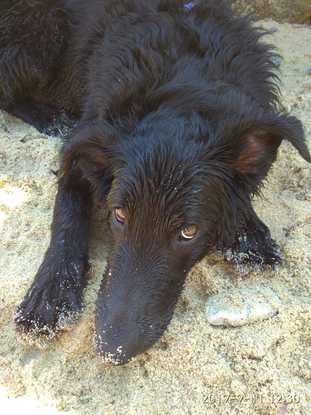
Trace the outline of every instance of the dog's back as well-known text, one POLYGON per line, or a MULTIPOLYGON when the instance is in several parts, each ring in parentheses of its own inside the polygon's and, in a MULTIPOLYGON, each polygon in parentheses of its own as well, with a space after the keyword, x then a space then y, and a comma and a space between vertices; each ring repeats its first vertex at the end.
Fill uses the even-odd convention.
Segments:
POLYGON ((108 113, 138 112, 139 116, 157 104, 161 87, 167 99, 170 90, 192 85, 192 90, 210 87, 223 90, 228 86, 250 96, 266 108, 275 104, 277 97, 277 88, 273 82, 274 70, 271 48, 258 41, 263 32, 252 28, 249 19, 235 18, 227 2, 202 1, 189 3, 177 0, 161 1, 94 0, 87 2, 79 0, 37 1, 24 1, 2 2, 0 22, 1 33, 0 40, 1 57, 0 62, 1 87, 0 92, 0 107, 10 109, 16 102, 31 101, 80 117, 104 116, 108 113))
POLYGON ((81 71, 87 75, 88 82, 86 91, 86 117, 105 116, 107 112, 123 116, 125 112, 137 112, 139 116, 159 105, 159 97, 163 92, 165 101, 182 88, 189 99, 189 105, 195 105, 196 91, 209 89, 221 94, 227 89, 231 90, 231 100, 235 92, 247 96, 257 101, 259 105, 266 109, 274 107, 278 102, 278 88, 275 82, 276 78, 275 53, 272 47, 261 42, 261 37, 267 32, 253 27, 249 18, 235 17, 228 2, 205 1, 188 3, 181 1, 111 1, 105 2, 98 0, 89 5, 74 3, 75 13, 85 16, 76 27, 76 43, 75 58, 80 62, 74 66, 82 69, 87 61, 88 68, 81 71))

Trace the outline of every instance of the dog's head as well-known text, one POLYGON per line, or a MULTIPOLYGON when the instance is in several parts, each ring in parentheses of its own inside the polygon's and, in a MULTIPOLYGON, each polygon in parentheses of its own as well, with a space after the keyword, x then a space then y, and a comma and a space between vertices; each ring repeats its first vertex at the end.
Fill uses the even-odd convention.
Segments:
POLYGON ((189 270, 199 260, 213 247, 226 245, 236 230, 238 218, 247 214, 247 204, 250 193, 255 192, 271 166, 282 138, 287 137, 294 142, 302 132, 299 124, 294 119, 283 117, 245 122, 238 125, 215 126, 198 113, 187 115, 164 109, 144 118, 130 134, 124 134, 105 123, 83 127, 64 151, 64 168, 66 175, 77 169, 90 182, 98 199, 106 201, 110 214, 110 222, 113 238, 113 245, 106 274, 98 296, 96 322, 98 351, 107 359, 117 363, 125 363, 132 357, 150 347, 163 333, 172 317, 175 306, 189 270))

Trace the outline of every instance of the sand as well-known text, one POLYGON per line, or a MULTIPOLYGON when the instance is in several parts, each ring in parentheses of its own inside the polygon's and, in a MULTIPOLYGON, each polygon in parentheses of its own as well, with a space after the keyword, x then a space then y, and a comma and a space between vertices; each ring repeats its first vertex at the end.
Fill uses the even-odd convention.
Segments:
POLYGON ((258 17, 263 19, 268 18, 272 18, 280 22, 305 23, 311 23, 311 4, 310 0, 233 0, 236 9, 240 12, 255 12, 258 17))
MULTIPOLYGON (((47 137, 3 112, 0 119, 0 382, 12 397, 25 396, 29 401, 55 408, 55 413, 66 411, 75 414, 101 415, 116 414, 272 414, 311 415, 311 217, 310 200, 311 178, 310 167, 289 144, 282 143, 279 158, 264 189, 264 199, 255 201, 256 210, 270 228, 285 256, 284 264, 275 271, 238 273, 218 258, 208 257, 195 267, 188 280, 171 325, 161 340, 150 350, 123 367, 111 367, 103 363, 93 349, 94 317, 94 302, 106 259, 107 242, 104 219, 98 219, 93 232, 91 255, 92 269, 90 282, 85 294, 86 309, 77 325, 42 350, 22 343, 14 330, 12 315, 31 282, 49 242, 49 232, 56 186, 55 176, 50 171, 57 168, 60 139, 47 137), (271 288, 281 300, 278 314, 268 320, 237 328, 214 328, 206 321, 205 306, 209 295, 248 286, 261 285, 271 288)), ((311 146, 311 41, 311 27, 276 23, 269 21, 264 25, 279 29, 273 39, 283 54, 282 74, 285 105, 305 122, 308 139, 311 146)), ((13 413, 18 401, 4 401, 0 393, 0 411, 8 407, 13 413)))

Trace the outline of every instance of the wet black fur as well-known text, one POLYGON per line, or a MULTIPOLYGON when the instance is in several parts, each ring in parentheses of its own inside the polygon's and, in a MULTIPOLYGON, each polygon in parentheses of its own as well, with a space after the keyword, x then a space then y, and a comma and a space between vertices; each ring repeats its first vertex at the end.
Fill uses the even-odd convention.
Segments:
POLYGON ((121 226, 111 213, 112 244, 108 268, 98 296, 96 317, 97 345, 99 353, 117 363, 123 363, 152 345, 162 334, 169 323, 187 274, 196 262, 215 249, 233 252, 233 258, 261 265, 272 265, 280 261, 278 250, 267 228, 252 209, 251 198, 259 189, 277 155, 278 148, 284 138, 291 142, 305 159, 310 161, 301 123, 282 109, 279 99, 274 48, 262 41, 265 31, 254 26, 250 17, 236 17, 227 2, 197 1, 187 8, 181 0, 130 0, 2 0, 0 4, 0 107, 51 133, 76 124, 63 148, 58 193, 56 199, 50 246, 33 284, 19 308, 16 317, 17 326, 28 333, 53 334, 65 319, 80 312, 88 265, 89 224, 94 200, 107 206, 110 212, 116 207, 123 207, 127 213, 127 222, 121 226), (181 228, 195 223, 200 230, 194 240, 186 242, 180 238, 181 228))

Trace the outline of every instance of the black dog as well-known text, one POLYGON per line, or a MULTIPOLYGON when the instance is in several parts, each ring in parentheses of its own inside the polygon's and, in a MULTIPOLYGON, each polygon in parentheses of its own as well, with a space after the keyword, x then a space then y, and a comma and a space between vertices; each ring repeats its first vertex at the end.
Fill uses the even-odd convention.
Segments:
POLYGON ((266 31, 254 27, 250 17, 236 17, 227 2, 205 0, 188 3, 172 0, 1 0, 0 7, 0 107, 44 130, 54 131, 60 119, 77 124, 63 149, 58 192, 56 199, 50 246, 33 284, 19 308, 15 320, 19 329, 40 335, 54 333, 64 319, 78 313, 82 307, 82 293, 87 281, 89 225, 93 199, 109 207, 113 244, 108 268, 98 296, 96 317, 97 347, 100 354, 116 363, 123 363, 151 346, 162 334, 169 323, 187 275, 192 266, 212 250, 230 251, 255 264, 272 265, 281 261, 269 231, 252 209, 251 198, 259 189, 277 155, 282 139, 290 141, 305 160, 310 161, 301 123, 282 110, 279 100, 274 49, 260 40, 266 31))

